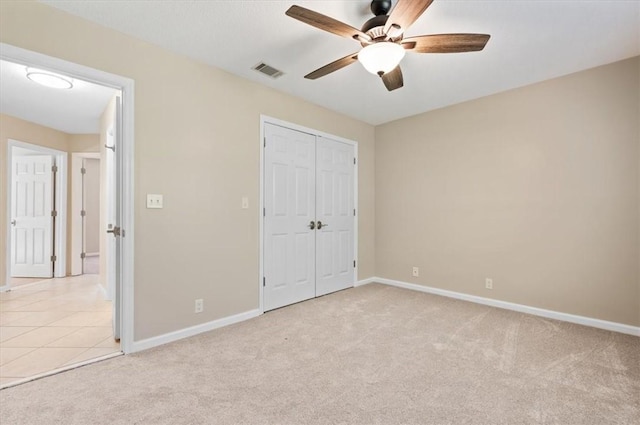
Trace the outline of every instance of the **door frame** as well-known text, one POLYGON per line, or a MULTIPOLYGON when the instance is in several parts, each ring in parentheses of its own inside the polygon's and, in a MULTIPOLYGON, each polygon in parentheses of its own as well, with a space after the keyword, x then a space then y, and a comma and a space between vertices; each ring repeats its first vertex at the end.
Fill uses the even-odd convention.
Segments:
POLYGON ((70 173, 71 179, 71 229, 70 268, 69 275, 76 276, 83 274, 82 265, 82 260, 80 257, 84 245, 83 220, 79 213, 83 206, 84 195, 82 192, 82 175, 80 171, 82 167, 82 160, 86 158, 101 160, 101 154, 98 152, 87 153, 81 152, 71 152, 71 159, 70 173))
POLYGON ((66 235, 67 227, 67 153, 62 151, 12 139, 8 139, 7 148, 7 175, 6 184, 7 206, 6 214, 7 219, 6 228, 6 270, 5 285, 0 288, 4 291, 11 289, 11 277, 12 231, 10 222, 12 213, 13 170, 13 148, 17 147, 26 149, 53 157, 53 163, 58 167, 53 183, 55 192, 52 187, 53 200, 57 213, 52 239, 55 241, 53 247, 56 258, 53 277, 66 277, 66 255, 67 239, 66 235))
POLYGON ((259 274, 258 278, 259 298, 259 310, 261 314, 264 313, 264 288, 263 284, 264 272, 264 207, 264 163, 265 157, 264 153, 265 143, 265 124, 271 124, 287 128, 316 136, 322 137, 348 144, 353 146, 356 161, 353 180, 354 190, 354 206, 356 210, 356 214, 354 217, 354 259, 356 259, 356 264, 353 274, 353 283, 357 282, 358 270, 358 224, 359 220, 358 191, 358 171, 359 167, 358 150, 358 142, 320 131, 261 114, 260 117, 260 136, 259 140, 260 158, 260 171, 259 204, 258 214, 259 218, 259 274))
POLYGON ((59 73, 121 91, 122 101, 122 168, 122 191, 119 195, 123 213, 121 219, 120 227, 126 231, 126 236, 121 239, 120 275, 121 287, 121 350, 125 353, 133 352, 134 324, 134 237, 135 233, 134 224, 134 80, 125 77, 57 58, 4 43, 0 43, 0 59, 59 73))

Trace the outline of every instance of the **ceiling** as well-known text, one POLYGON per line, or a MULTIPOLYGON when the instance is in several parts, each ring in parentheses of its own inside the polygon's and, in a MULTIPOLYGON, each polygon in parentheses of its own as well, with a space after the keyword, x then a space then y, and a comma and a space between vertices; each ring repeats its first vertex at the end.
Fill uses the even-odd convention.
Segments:
POLYGON ((70 134, 94 134, 99 133, 100 125, 100 117, 117 90, 75 79, 73 89, 54 89, 40 85, 26 78, 26 66, 19 64, 0 60, 0 113, 13 116, 70 134))
POLYGON ((284 15, 293 3, 323 13, 358 28, 371 16, 368 0, 328 1, 268 0, 219 1, 161 1, 43 0, 47 4, 257 82, 374 125, 624 59, 640 54, 640 1, 527 0, 436 0, 407 32, 406 36, 441 33, 483 33, 492 35, 484 51, 458 54, 407 54, 402 63, 405 86, 389 93, 376 76, 365 71, 360 64, 355 64, 315 81, 303 79, 304 75, 334 60, 358 51, 361 46, 354 41, 321 31, 284 15), (285 75, 275 80, 250 69, 261 61, 283 71, 285 75))

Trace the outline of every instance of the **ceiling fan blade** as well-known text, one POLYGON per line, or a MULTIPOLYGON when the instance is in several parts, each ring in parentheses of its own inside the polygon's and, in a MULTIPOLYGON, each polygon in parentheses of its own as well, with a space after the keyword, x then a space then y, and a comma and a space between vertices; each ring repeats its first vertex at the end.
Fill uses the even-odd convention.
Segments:
POLYGON ((399 88, 403 87, 403 77, 400 65, 393 69, 393 70, 382 75, 382 79, 384 84, 388 90, 388 91, 392 91, 399 88))
POLYGON ((314 80, 324 76, 347 66, 357 61, 357 53, 349 55, 328 64, 308 74, 303 78, 314 80))
POLYGON ((415 47, 412 48, 404 47, 408 50, 419 53, 453 53, 477 51, 483 50, 491 35, 483 34, 438 34, 436 35, 426 35, 407 38, 402 41, 403 46, 407 43, 415 43, 415 47))
POLYGON ((322 14, 293 4, 286 12, 286 15, 305 23, 325 31, 348 38, 352 38, 366 42, 370 42, 371 38, 361 31, 344 23, 322 14))
POLYGON ((431 4, 434 0, 398 0, 397 4, 391 12, 384 28, 384 33, 388 35, 390 38, 394 38, 398 36, 417 20, 422 14, 431 4))

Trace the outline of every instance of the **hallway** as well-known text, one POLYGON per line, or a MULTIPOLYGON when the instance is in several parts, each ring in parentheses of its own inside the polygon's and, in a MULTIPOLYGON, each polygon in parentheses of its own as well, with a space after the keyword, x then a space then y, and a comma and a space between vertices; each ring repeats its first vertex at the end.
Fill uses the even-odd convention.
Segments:
POLYGON ((91 359, 119 352, 120 344, 113 340, 112 325, 112 303, 106 299, 105 294, 99 283, 99 275, 87 275, 47 280, 22 286, 0 294, 0 388, 20 380, 91 359))

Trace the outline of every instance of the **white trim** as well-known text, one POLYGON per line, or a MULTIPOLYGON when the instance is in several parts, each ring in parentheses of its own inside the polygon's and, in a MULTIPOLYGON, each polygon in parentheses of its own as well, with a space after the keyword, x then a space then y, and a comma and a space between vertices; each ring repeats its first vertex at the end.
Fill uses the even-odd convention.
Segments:
POLYGON ((226 317, 205 323, 182 329, 157 336, 134 342, 132 346, 132 352, 136 352, 148 349, 186 338, 233 324, 248 320, 259 316, 263 313, 257 309, 226 317))
POLYGON ((322 137, 354 146, 354 154, 356 161, 354 175, 354 207, 356 210, 356 215, 354 218, 354 260, 356 260, 356 267, 354 267, 353 275, 354 287, 358 276, 358 269, 359 265, 358 252, 358 227, 360 212, 358 202, 358 172, 359 168, 358 149, 358 142, 320 131, 261 114, 260 117, 260 136, 259 140, 260 158, 260 176, 259 199, 259 274, 258 278, 259 294, 259 311, 264 313, 264 288, 263 284, 264 270, 264 264, 263 260, 264 254, 264 217, 263 213, 264 207, 264 145, 265 133, 264 128, 266 123, 272 124, 320 137, 322 137))
POLYGON ((426 286, 383 278, 375 277, 367 280, 365 284, 374 282, 397 287, 461 300, 519 312, 552 319, 607 330, 636 336, 640 336, 640 327, 614 322, 543 309, 535 307, 482 297, 426 286))
POLYGON ((54 273, 52 277, 66 277, 67 221, 67 152, 13 139, 8 139, 7 148, 7 176, 6 183, 7 205, 7 219, 6 253, 5 266, 6 270, 5 283, 2 288, 10 289, 11 275, 11 226, 10 222, 12 207, 12 168, 13 148, 17 147, 34 151, 47 155, 51 155, 54 159, 54 164, 59 168, 55 175, 55 186, 54 201, 58 214, 56 218, 56 223, 53 236, 54 242, 54 253, 56 257, 54 273))
POLYGON ((131 352, 134 335, 134 186, 134 81, 131 79, 21 48, 0 42, 0 59, 55 72, 97 84, 120 90, 122 94, 122 139, 123 158, 122 169, 123 191, 121 195, 123 214, 120 227, 125 230, 126 234, 122 239, 121 281, 122 285, 121 298, 122 313, 121 322, 121 348, 124 353, 131 352))
POLYGON ((78 368, 91 364, 106 360, 124 355, 122 352, 115 352, 87 360, 42 373, 15 381, 10 382, 6 384, 0 385, 0 390, 12 387, 53 375, 70 370, 78 368))
POLYGON ((102 284, 98 283, 95 285, 97 285, 103 295, 105 300, 110 300, 107 290, 102 284))
POLYGON ((372 283, 377 282, 377 278, 373 277, 371 277, 366 279, 360 280, 354 283, 354 287, 357 287, 365 285, 372 283))
POLYGON ((354 169, 354 178, 353 182, 354 186, 354 190, 353 205, 356 212, 354 215, 354 243, 353 260, 357 263, 355 263, 353 279, 355 285, 359 276, 359 265, 360 263, 358 254, 359 252, 358 248, 359 244, 359 225, 358 227, 360 212, 358 190, 359 180, 358 176, 359 172, 359 158, 358 143, 354 143, 354 156, 355 160, 354 169))
POLYGON ((261 115, 260 120, 259 156, 260 157, 259 170, 259 207, 258 211, 259 233, 259 274, 257 278, 259 289, 259 311, 264 313, 263 281, 264 277, 264 225, 264 160, 264 150, 265 130, 264 132, 265 123, 268 117, 261 115))

